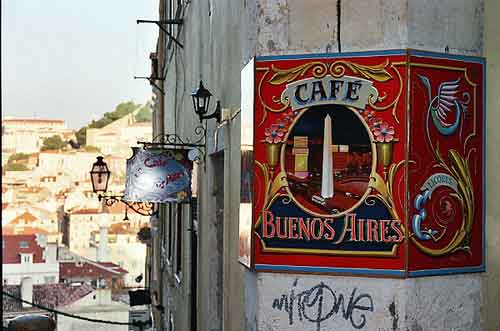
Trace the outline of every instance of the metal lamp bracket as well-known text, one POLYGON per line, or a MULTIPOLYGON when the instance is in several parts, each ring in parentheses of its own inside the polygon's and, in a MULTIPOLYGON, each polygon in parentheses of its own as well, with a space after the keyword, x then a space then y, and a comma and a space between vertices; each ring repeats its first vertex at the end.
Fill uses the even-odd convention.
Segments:
POLYGON ((185 149, 194 150, 198 151, 198 155, 194 157, 193 161, 200 161, 204 160, 206 145, 206 128, 202 125, 198 125, 194 130, 195 135, 194 139, 182 138, 176 134, 166 134, 158 135, 153 138, 153 142, 148 142, 138 141, 137 143, 143 146, 144 149, 185 149))
POLYGON ((183 49, 183 44, 177 39, 169 32, 165 29, 164 25, 182 25, 184 20, 180 19, 171 19, 169 20, 137 20, 137 24, 144 23, 153 23, 155 24, 166 34, 179 46, 183 49))
POLYGON ((159 212, 158 204, 153 202, 131 202, 123 200, 123 196, 113 195, 108 195, 98 194, 98 201, 103 201, 105 205, 109 207, 113 205, 118 202, 125 204, 129 208, 133 210, 137 213, 144 216, 158 216, 159 212))
POLYGON ((149 81, 151 85, 158 89, 164 96, 165 94, 165 93, 163 89, 158 86, 155 82, 157 80, 163 81, 165 80, 164 76, 163 78, 157 77, 136 76, 134 76, 134 79, 145 79, 149 81))

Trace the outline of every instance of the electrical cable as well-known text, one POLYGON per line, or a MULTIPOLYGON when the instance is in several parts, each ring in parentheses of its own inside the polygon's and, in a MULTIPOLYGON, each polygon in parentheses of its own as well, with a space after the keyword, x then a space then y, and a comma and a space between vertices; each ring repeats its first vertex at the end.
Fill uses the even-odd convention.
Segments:
POLYGON ((2 294, 20 302, 25 303, 37 308, 50 312, 68 317, 97 323, 117 325, 124 325, 135 326, 141 328, 149 322, 143 322, 141 321, 129 323, 127 322, 121 322, 104 320, 98 319, 94 319, 76 315, 71 314, 39 305, 29 301, 24 300, 2 290, 2 294))

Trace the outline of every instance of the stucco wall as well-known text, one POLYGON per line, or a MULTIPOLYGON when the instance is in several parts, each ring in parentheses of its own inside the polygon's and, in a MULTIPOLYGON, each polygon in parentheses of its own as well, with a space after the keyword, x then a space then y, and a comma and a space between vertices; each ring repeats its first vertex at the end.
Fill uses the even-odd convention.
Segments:
POLYGON ((259 274, 257 282, 258 286, 258 330, 386 330, 440 331, 445 330, 477 330, 480 319, 479 311, 480 301, 480 278, 464 275, 405 280, 386 280, 352 277, 334 277, 311 275, 293 275, 259 274))
MULTIPOLYGON (((214 109, 216 101, 220 99, 222 107, 236 110, 239 106, 240 71, 243 65, 241 57, 242 30, 246 28, 241 23, 244 1, 220 1, 192 2, 185 7, 184 24, 179 38, 185 44, 183 49, 167 50, 167 57, 172 59, 167 64, 168 69, 165 84, 165 132, 175 133, 184 139, 196 139, 193 128, 200 123, 193 110, 190 94, 199 84, 200 78, 213 95, 210 110, 214 109)), ((236 260, 238 224, 236 216, 238 213, 233 198, 236 192, 231 160, 233 156, 239 157, 239 152, 230 153, 229 144, 223 143, 230 138, 224 128, 218 131, 218 153, 214 154, 214 138, 215 120, 208 120, 206 164, 200 167, 200 174, 198 178, 198 189, 200 200, 199 218, 197 315, 198 319, 198 330, 243 330, 243 307, 244 303, 243 268, 236 260)), ((185 235, 183 242, 183 273, 181 282, 169 281, 168 272, 164 273, 163 293, 166 309, 165 320, 172 313, 176 330, 189 330, 191 315, 190 299, 191 292, 190 255, 189 217, 185 217, 182 221, 185 235)))

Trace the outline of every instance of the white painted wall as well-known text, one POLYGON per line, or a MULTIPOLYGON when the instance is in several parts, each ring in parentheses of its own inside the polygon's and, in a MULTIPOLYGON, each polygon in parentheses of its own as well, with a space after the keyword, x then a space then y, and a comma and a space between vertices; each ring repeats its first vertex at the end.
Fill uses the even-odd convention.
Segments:
POLYGON ((59 263, 35 263, 25 264, 19 263, 21 264, 2 264, 2 276, 3 280, 7 280, 7 285, 20 285, 22 278, 27 277, 31 277, 34 285, 41 284, 47 283, 45 277, 54 277, 54 283, 59 282, 59 263))
POLYGON ((313 275, 293 275, 260 273, 257 278, 257 330, 398 330, 427 331, 462 330, 477 330, 480 322, 480 276, 461 275, 403 280, 387 280, 353 277, 333 277, 313 275))
MULTIPOLYGON (((111 293, 108 289, 98 289, 72 304, 61 309, 65 312, 89 318, 128 323, 129 311, 129 306, 119 302, 111 301, 110 297, 111 293)), ((57 331, 128 331, 129 327, 125 325, 116 325, 97 323, 74 319, 65 316, 59 315, 57 322, 57 331)))

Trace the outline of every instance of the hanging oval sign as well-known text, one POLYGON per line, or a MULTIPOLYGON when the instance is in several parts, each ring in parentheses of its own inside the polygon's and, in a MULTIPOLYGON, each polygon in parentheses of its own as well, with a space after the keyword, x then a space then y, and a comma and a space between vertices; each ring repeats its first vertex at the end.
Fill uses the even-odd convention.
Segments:
POLYGON ((139 202, 152 202, 156 203, 167 202, 182 202, 190 199, 191 193, 191 178, 192 162, 188 159, 187 150, 171 149, 146 149, 139 147, 132 147, 133 151, 132 157, 127 160, 127 175, 124 196, 124 201, 139 202))

